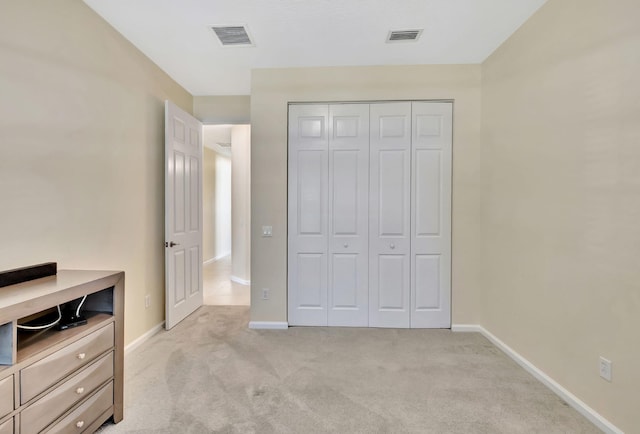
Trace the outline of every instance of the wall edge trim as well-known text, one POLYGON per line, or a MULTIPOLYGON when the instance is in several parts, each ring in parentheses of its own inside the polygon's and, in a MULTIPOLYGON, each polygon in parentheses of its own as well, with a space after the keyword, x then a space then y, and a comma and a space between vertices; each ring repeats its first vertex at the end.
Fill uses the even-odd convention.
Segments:
POLYGON ((203 265, 207 265, 215 262, 231 254, 229 253, 231 252, 227 252, 207 260, 203 262, 203 265))
POLYGON ((288 329, 288 322, 274 321, 249 321, 249 329, 265 329, 265 330, 269 329, 273 330, 278 329, 288 329))
POLYGON ((569 391, 554 380, 548 375, 493 334, 481 325, 463 324, 454 324, 451 329, 454 332, 476 332, 480 333, 519 365, 566 402, 577 411, 597 427, 606 433, 611 434, 623 434, 625 433, 569 391))
POLYGON ((124 355, 127 356, 134 351, 153 336, 159 332, 165 326, 165 321, 163 321, 156 325, 133 341, 127 345, 125 347, 124 351, 124 355))
POLYGON ((243 285, 250 285, 250 280, 245 280, 233 275, 231 275, 230 278, 230 280, 236 283, 243 285))

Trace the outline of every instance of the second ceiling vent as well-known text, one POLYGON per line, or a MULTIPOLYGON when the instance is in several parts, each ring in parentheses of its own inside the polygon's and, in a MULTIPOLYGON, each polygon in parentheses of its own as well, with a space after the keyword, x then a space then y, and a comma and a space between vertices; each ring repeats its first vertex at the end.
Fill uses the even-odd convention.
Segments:
POLYGON ((253 43, 245 26, 211 26, 211 28, 215 33, 223 46, 252 46, 253 43))
POLYGON ((422 33, 423 29, 414 29, 410 30, 401 30, 389 31, 386 42, 390 43, 401 42, 413 42, 417 41, 420 37, 422 33))

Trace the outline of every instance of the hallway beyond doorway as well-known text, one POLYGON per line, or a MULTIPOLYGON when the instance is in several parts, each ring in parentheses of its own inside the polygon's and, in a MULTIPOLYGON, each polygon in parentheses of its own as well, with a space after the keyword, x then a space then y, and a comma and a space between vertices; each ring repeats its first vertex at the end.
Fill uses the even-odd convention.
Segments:
POLYGON ((204 305, 239 305, 246 306, 250 305, 250 286, 239 284, 230 280, 231 274, 231 254, 213 262, 203 266, 203 273, 204 305))

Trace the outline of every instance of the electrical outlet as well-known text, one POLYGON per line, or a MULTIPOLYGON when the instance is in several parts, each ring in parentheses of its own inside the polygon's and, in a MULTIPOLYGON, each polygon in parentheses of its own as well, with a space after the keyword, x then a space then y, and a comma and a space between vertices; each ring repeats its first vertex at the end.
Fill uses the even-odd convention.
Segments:
POLYGON ((600 357, 599 360, 599 373, 601 377, 610 382, 612 381, 612 363, 611 361, 604 358, 605 357, 600 357))
POLYGON ((262 236, 265 237, 272 237, 273 233, 273 229, 272 226, 262 226, 262 236))
POLYGON ((262 299, 264 300, 268 300, 269 298, 269 289, 267 288, 263 288, 262 291, 262 299))
POLYGON ((150 306, 150 295, 148 294, 146 295, 145 296, 145 308, 149 308, 150 306))

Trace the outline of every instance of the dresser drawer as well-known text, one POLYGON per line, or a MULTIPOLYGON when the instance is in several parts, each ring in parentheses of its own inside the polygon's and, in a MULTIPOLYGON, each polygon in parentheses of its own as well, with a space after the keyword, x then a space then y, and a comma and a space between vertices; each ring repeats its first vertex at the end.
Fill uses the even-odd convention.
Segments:
POLYGON ((103 413, 113 406, 113 382, 110 382, 87 400, 75 410, 50 428, 50 430, 45 430, 46 433, 56 434, 59 433, 81 433, 99 417, 103 413))
POLYGON ((13 434, 14 430, 14 419, 12 418, 7 421, 1 424, 0 425, 0 434, 13 434))
POLYGON ((13 375, 8 377, 0 380, 0 418, 5 416, 14 410, 14 386, 13 375))
POLYGON ((33 364, 21 370, 20 398, 21 404, 25 404, 34 397, 69 374, 90 362, 97 356, 112 348, 114 344, 114 327, 112 323, 102 328, 33 364))
POLYGON ((113 376, 113 351, 106 355, 90 365, 85 369, 67 380, 25 409, 21 414, 21 434, 37 433, 85 397, 90 395, 97 387, 103 384, 113 376))

